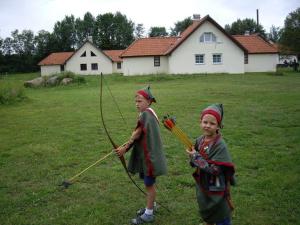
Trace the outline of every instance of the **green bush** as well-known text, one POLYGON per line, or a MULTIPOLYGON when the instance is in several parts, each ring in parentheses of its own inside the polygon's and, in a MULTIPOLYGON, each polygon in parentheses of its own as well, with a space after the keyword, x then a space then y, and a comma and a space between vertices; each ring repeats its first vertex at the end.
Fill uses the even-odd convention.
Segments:
POLYGON ((74 73, 69 71, 65 71, 65 72, 60 73, 55 76, 58 76, 59 82, 65 78, 70 78, 74 79, 75 75, 74 73))
POLYGON ((82 76, 78 76, 78 75, 74 77, 74 83, 81 84, 87 83, 86 82, 86 81, 85 77, 82 76))
POLYGON ((13 84, 7 83, 2 83, 4 84, 0 84, 0 104, 9 104, 14 102, 18 102, 23 100, 26 99, 24 88, 20 85, 13 84))

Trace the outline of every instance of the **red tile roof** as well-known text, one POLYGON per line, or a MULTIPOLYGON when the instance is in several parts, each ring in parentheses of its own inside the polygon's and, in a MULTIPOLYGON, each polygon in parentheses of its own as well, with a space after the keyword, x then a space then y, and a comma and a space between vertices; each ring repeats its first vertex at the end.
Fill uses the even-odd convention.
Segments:
POLYGON ((55 52, 57 53, 52 53, 48 56, 39 62, 38 65, 61 65, 65 64, 65 62, 75 53, 73 52, 55 52))
POLYGON ((122 62, 122 58, 120 58, 120 56, 124 50, 106 50, 102 51, 110 58, 113 60, 111 61, 118 62, 122 62))
POLYGON ((176 41, 179 37, 153 37, 149 38, 144 38, 138 39, 131 44, 121 55, 121 57, 125 57, 144 56, 148 56, 165 55, 166 53, 170 48, 176 41))
POLYGON ((169 55, 179 46, 195 31, 205 22, 208 21, 213 24, 230 39, 240 48, 244 51, 247 51, 244 46, 243 46, 235 39, 230 35, 216 22, 208 15, 199 20, 193 21, 193 23, 177 37, 161 37, 145 38, 139 39, 132 43, 121 55, 121 57, 149 56, 162 55, 169 55))
MULTIPOLYGON (((179 46, 195 31, 205 22, 208 21, 214 25, 225 35, 231 40, 240 48, 244 51, 251 54, 260 53, 278 53, 278 49, 258 35, 235 35, 231 36, 215 21, 208 15, 199 20, 194 21, 186 30, 182 32, 180 36, 176 37, 160 37, 142 38, 135 41, 125 50, 109 50, 103 51, 105 55, 115 62, 122 62, 122 57, 151 56, 161 56, 170 54, 179 46)), ((65 63, 75 52, 61 52, 59 53, 53 53, 41 61, 38 65, 61 65, 65 63)))
POLYGON ((234 38, 242 45, 247 49, 248 53, 252 54, 261 53, 278 53, 278 49, 272 44, 265 40, 260 36, 256 34, 252 34, 254 35, 233 35, 234 38))

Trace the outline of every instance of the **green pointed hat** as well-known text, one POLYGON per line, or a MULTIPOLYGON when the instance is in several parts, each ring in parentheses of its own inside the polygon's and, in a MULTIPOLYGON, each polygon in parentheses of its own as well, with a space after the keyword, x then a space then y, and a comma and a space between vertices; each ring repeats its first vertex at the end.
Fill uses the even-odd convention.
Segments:
POLYGON ((149 100, 152 102, 150 103, 155 102, 156 102, 155 98, 152 94, 150 90, 150 86, 147 86, 146 88, 138 90, 137 93, 138 94, 142 95, 142 96, 148 100, 149 100))

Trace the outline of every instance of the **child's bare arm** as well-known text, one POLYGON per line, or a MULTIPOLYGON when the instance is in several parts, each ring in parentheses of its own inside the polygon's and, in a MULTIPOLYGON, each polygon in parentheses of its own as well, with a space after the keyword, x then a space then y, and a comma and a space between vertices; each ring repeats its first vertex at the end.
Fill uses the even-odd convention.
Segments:
POLYGON ((128 142, 130 144, 132 144, 134 141, 139 139, 142 133, 142 129, 141 127, 137 127, 132 133, 132 134, 128 142))
POLYGON ((141 127, 137 127, 132 133, 131 137, 130 137, 129 141, 122 145, 123 146, 117 147, 119 148, 115 150, 117 154, 119 157, 125 154, 132 146, 134 142, 134 141, 139 139, 142 133, 142 129, 141 127))

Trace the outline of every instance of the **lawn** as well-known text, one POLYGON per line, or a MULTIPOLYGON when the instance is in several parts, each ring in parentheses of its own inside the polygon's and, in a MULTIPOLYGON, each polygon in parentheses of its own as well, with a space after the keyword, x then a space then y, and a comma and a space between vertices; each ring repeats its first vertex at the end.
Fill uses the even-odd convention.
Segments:
MULTIPOLYGON (((125 77, 119 75, 105 76, 103 95, 103 112, 108 130, 115 142, 120 145, 126 141, 135 125, 137 115, 134 102, 134 95, 136 90, 150 84, 157 101, 153 107, 160 118, 167 114, 176 116, 178 125, 193 140, 200 135, 199 122, 199 113, 205 107, 214 102, 223 103, 225 112, 223 135, 227 143, 236 167, 238 186, 231 188, 235 207, 233 218, 233 225, 289 225, 300 224, 300 150, 300 73, 285 71, 280 73, 258 73, 233 75, 223 74, 174 76, 160 75, 125 77)), ((88 76, 85 84, 47 88, 25 89, 26 100, 0 106, 0 225, 37 224, 44 225, 77 224, 126 225, 135 215, 136 210, 145 205, 144 197, 129 180, 118 158, 113 154, 78 177, 75 183, 67 189, 57 186, 64 180, 70 178, 110 152, 112 148, 101 124, 99 103, 100 81, 98 76, 88 76)), ((163 208, 158 208, 155 225, 197 225, 201 223, 198 213, 192 172, 183 146, 171 133, 161 126, 164 148, 168 164, 168 176, 158 178, 158 200, 170 209, 171 213, 163 208)), ((0 84, 15 83, 20 85, 39 74, 17 74, 0 77, 0 84)), ((141 187, 143 183, 135 176, 137 182, 141 187)))

